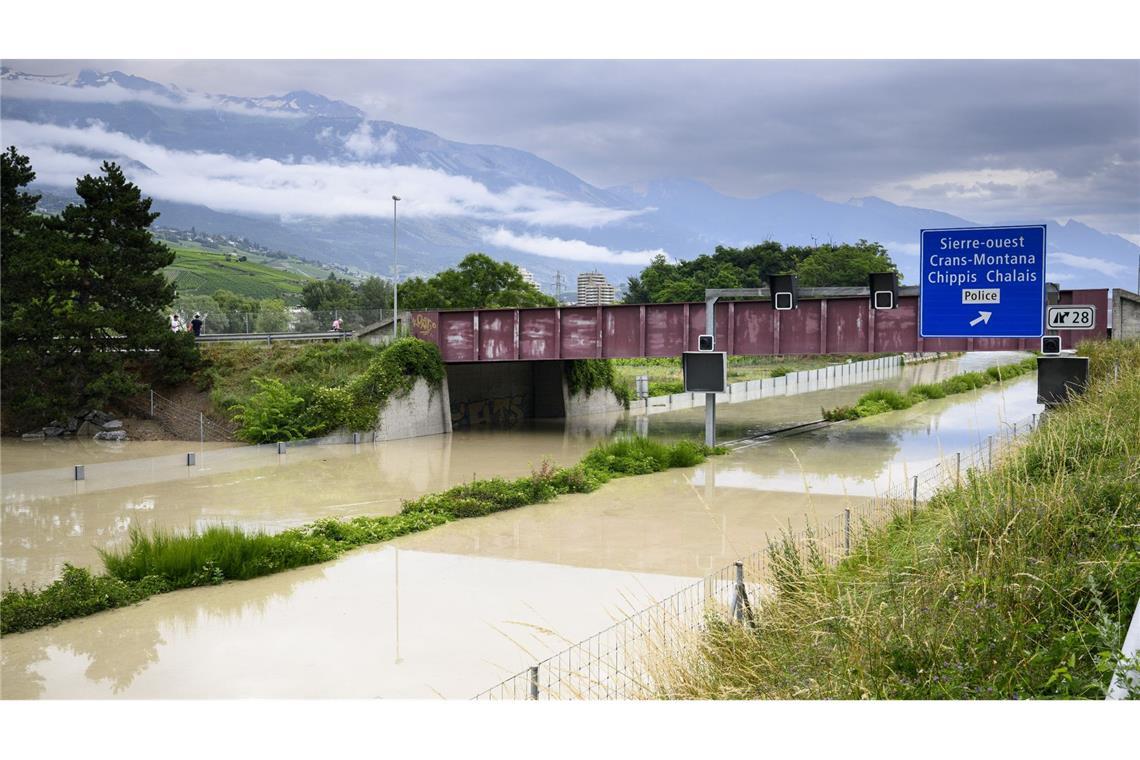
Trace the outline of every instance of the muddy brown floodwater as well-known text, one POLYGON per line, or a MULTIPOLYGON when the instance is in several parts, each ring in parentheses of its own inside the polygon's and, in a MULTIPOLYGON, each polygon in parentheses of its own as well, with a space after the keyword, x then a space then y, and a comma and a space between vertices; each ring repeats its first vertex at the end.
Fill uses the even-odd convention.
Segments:
MULTIPOLYGON (((453 524, 354 552, 335 562, 251 581, 166 594, 132 607, 0 639, 4 698, 59 697, 430 696, 465 697, 758 547, 775 531, 830 517, 951 453, 978 443, 1004 425, 1036 412, 1034 377, 1028 377, 904 410, 794 436, 761 440, 697 467, 614 481, 596 492, 453 524)), ((394 514, 402 500, 476 477, 523 475, 545 457, 561 465, 577 461, 597 440, 635 430, 668 438, 701 434, 702 408, 635 418, 623 415, 378 444, 296 447, 279 457, 271 447, 199 450, 197 467, 185 467, 187 444, 131 443, 134 456, 56 445, 3 442, 3 566, 5 583, 40 583, 54 578, 63 561, 98 568, 96 548, 118 545, 131 527, 198 528, 216 522, 273 530, 328 515, 394 514), (74 483, 69 466, 86 455, 87 481, 74 483)), ((718 410, 722 440, 819 417, 819 407, 849 403, 871 387, 898 388, 1020 358, 1012 355, 978 354, 947 362, 909 367, 857 386, 723 405, 718 410)))

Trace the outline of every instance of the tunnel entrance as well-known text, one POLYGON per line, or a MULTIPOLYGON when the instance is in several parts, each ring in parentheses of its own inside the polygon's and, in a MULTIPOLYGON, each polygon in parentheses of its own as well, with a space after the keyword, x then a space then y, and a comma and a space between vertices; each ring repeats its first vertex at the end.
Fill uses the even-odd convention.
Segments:
POLYGON ((561 418, 566 416, 566 395, 564 361, 520 361, 485 363, 446 364, 453 430, 479 426, 511 427, 526 419, 539 418, 561 418))

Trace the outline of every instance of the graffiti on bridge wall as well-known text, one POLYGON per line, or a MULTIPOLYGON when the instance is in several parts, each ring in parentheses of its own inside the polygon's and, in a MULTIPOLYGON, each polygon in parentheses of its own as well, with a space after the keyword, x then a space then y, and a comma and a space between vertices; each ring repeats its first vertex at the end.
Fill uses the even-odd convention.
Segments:
POLYGON ((508 426, 518 423, 526 417, 526 395, 515 395, 490 399, 457 402, 452 405, 453 428, 466 427, 485 424, 499 426, 508 426))

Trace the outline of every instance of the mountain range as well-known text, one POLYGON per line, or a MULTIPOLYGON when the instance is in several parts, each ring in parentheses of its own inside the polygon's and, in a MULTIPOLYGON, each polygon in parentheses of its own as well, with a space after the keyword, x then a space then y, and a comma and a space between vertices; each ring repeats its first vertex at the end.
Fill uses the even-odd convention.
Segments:
MULTIPOLYGON (((871 196, 837 203, 807 193, 787 191, 755 198, 731 197, 693 179, 666 178, 638 186, 597 187, 534 154, 506 147, 455 142, 428 131, 383 120, 371 120, 353 105, 301 90, 258 98, 201 93, 118 72, 81 71, 77 74, 35 75, 4 68, 0 74, 0 116, 5 142, 30 155, 38 176, 36 190, 57 201, 71 197, 75 175, 96 169, 99 160, 116 160, 155 202, 163 226, 245 237, 271 249, 389 276, 392 262, 392 193, 401 195, 398 241, 401 276, 434 273, 476 249, 521 265, 533 272, 548 292, 557 271, 570 284, 578 272, 596 269, 620 285, 658 252, 680 260, 712 252, 716 245, 743 246, 771 239, 788 245, 871 240, 887 246, 907 282, 917 282, 920 228, 975 226, 973 222, 941 211, 902 206, 871 196)), ((1005 224, 1048 224, 1048 278, 1067 287, 1134 287, 1140 246, 1072 220, 1010 219, 1005 224)))

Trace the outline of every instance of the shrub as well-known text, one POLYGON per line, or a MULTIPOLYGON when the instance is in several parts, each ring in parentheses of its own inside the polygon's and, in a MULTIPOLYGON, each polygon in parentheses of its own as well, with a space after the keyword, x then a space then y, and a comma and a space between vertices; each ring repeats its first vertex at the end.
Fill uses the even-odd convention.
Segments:
POLYGON ((668 464, 670 468, 694 466, 704 461, 706 457, 706 448, 692 441, 683 440, 674 444, 669 451, 668 464))
MULTIPOLYGON (((260 366, 272 373, 274 377, 254 377, 251 381, 259 391, 243 402, 235 388, 214 388, 214 402, 237 411, 233 418, 242 425, 237 435, 244 440, 256 443, 292 440, 342 430, 367 430, 375 427, 380 410, 390 398, 408 393, 419 378, 426 380, 434 391, 444 379, 443 363, 436 345, 407 337, 394 342, 381 350, 356 342, 309 347, 304 350, 284 352, 276 361, 261 362, 260 366), (292 378, 287 384, 278 377, 292 378)), ((238 350, 222 357, 224 363, 211 370, 215 378, 257 360, 257 356, 238 350)))
POLYGON ((353 395, 349 389, 341 387, 334 388, 318 387, 310 391, 310 396, 305 412, 308 432, 312 435, 320 435, 339 428, 345 428, 358 430, 366 427, 352 424, 365 421, 358 417, 353 395))
POLYGON ((167 583, 156 577, 142 577, 139 583, 131 584, 106 576, 95 576, 88 570, 65 564, 60 578, 42 589, 32 590, 25 588, 17 591, 10 588, 0 601, 0 633, 6 634, 31 629, 112 608, 124 606, 141 600, 152 594, 167 590, 167 583))
POLYGON ((931 400, 944 398, 948 393, 940 384, 920 384, 912 387, 908 393, 926 400, 931 400))
POLYGON ((258 389, 245 405, 239 405, 233 419, 241 425, 237 434, 243 440, 253 443, 261 443, 293 440, 305 437, 307 430, 302 420, 304 399, 290 391, 281 381, 274 378, 255 378, 251 380, 258 389))
POLYGON ((613 360, 607 359, 579 359, 565 362, 565 376, 570 394, 587 393, 608 388, 627 409, 634 395, 633 389, 621 381, 615 372, 613 360))
POLYGON ((348 387, 357 401, 375 404, 382 406, 390 397, 405 395, 411 390, 417 379, 422 378, 433 388, 439 388, 444 377, 444 370, 438 347, 433 344, 413 338, 404 338, 391 343, 381 354, 371 361, 364 373, 349 383, 348 387))
POLYGON ((684 385, 681 379, 676 381, 652 381, 649 383, 648 392, 651 397, 669 395, 684 392, 684 385))
POLYGON ((895 391, 887 389, 877 389, 866 394, 861 398, 859 403, 881 403, 891 410, 900 410, 908 408, 913 405, 914 401, 909 401, 905 396, 895 391))

